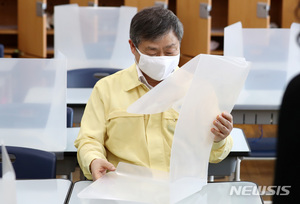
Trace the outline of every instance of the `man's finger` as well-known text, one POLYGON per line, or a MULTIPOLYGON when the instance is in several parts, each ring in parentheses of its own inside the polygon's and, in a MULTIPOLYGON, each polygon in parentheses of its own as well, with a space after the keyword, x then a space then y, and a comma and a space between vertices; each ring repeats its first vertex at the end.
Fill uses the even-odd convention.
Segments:
POLYGON ((230 128, 232 125, 232 121, 231 121, 223 116, 217 116, 217 120, 223 125, 228 128, 230 128))
POLYGON ((116 169, 115 166, 111 163, 107 161, 104 161, 103 166, 104 167, 108 170, 113 171, 117 170, 116 169))
POLYGON ((229 121, 230 122, 234 121, 233 120, 233 119, 232 115, 226 112, 222 112, 221 116, 222 114, 222 118, 223 117, 229 121))

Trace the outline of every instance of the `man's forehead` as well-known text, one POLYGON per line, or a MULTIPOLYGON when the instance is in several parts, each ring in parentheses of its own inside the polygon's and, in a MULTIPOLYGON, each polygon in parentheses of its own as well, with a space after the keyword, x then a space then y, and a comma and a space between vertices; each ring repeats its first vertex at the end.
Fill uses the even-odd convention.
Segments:
POLYGON ((178 43, 175 43, 174 42, 167 44, 163 45, 154 43, 148 43, 150 44, 146 43, 144 44, 144 48, 148 50, 153 50, 162 49, 160 48, 166 49, 176 47, 178 46, 178 43))
MULTIPOLYGON (((148 45, 144 48, 151 50, 158 49, 162 46, 158 45, 152 44, 150 45, 148 45)), ((170 48, 178 46, 175 44, 177 43, 172 43, 170 44, 165 45, 161 48, 170 48)))

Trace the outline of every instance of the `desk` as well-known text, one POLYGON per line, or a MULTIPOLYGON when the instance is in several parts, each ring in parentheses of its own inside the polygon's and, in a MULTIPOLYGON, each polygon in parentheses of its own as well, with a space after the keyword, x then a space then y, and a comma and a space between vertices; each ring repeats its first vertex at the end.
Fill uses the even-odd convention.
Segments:
POLYGON ((234 124, 277 124, 278 116, 278 112, 280 108, 281 101, 283 96, 284 90, 277 89, 273 90, 250 90, 244 89, 241 93, 233 109, 232 113, 234 121, 234 124))
POLYGON ((85 105, 87 102, 91 94, 93 89, 91 88, 67 88, 67 104, 74 105, 85 105))
MULTIPOLYGON (((179 202, 178 204, 193 204, 197 203, 206 204, 214 204, 218 203, 227 204, 263 204, 263 202, 260 195, 236 195, 233 191, 231 196, 230 194, 232 186, 235 186, 232 188, 241 188, 246 187, 249 189, 255 188, 256 184, 249 182, 216 182, 214 183, 209 183, 205 186, 204 186, 202 190, 179 202)), ((93 199, 86 199, 82 200, 77 197, 77 194, 86 187, 92 183, 91 181, 79 181, 74 184, 69 200, 69 204, 79 204, 84 203, 86 204, 99 203, 99 200, 93 199)), ((124 202, 108 200, 101 200, 101 203, 105 204, 109 204, 126 203, 124 202)), ((128 204, 131 202, 125 202, 128 204)))
MULTIPOLYGON (((41 180, 16 180, 16 187, 17 203, 20 204, 55 204, 53 203, 61 204, 65 203, 68 197, 68 195, 70 191, 72 183, 70 180, 58 179, 43 179, 41 180)), ((2 182, 1 179, 0 182, 2 182)))
MULTIPOLYGON (((280 107, 281 101, 284 91, 280 89, 271 90, 265 89, 266 90, 254 89, 243 89, 232 111, 233 118, 234 120, 234 124, 276 124, 278 119, 278 111, 280 107)), ((67 104, 74 109, 74 123, 80 123, 83 112, 86 104, 92 92, 92 88, 67 88, 67 104)))
POLYGON ((67 88, 67 100, 66 98, 67 106, 73 108, 74 112, 73 122, 78 124, 81 122, 81 118, 83 114, 85 106, 91 94, 93 89, 91 88, 67 88))
POLYGON ((56 169, 57 175, 68 175, 70 180, 72 180, 72 172, 74 172, 77 165, 78 165, 77 158, 77 150, 74 145, 74 142, 78 135, 80 128, 81 127, 75 127, 71 128, 67 128, 67 145, 65 150, 61 153, 56 153, 57 155, 57 165, 56 169))
POLYGON ((78 135, 80 128, 81 127, 73 127, 71 128, 67 128, 67 145, 65 151, 66 152, 71 152, 75 153, 77 152, 77 148, 74 146, 74 142, 76 139, 78 135))

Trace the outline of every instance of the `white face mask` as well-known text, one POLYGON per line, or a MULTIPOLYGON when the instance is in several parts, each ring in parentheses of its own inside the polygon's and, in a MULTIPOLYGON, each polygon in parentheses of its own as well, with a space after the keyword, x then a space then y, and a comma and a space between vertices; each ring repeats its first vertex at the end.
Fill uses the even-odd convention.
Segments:
POLYGON ((180 54, 179 54, 175 56, 150 56, 143 54, 136 48, 136 49, 140 55, 138 66, 144 73, 153 79, 157 81, 159 81, 163 80, 172 74, 173 71, 175 70, 179 63, 180 54))

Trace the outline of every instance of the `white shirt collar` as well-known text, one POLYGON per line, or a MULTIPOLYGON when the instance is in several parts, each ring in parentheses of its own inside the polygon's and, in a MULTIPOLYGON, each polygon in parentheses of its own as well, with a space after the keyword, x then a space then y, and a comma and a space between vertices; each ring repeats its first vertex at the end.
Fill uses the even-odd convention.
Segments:
POLYGON ((138 72, 138 77, 139 81, 146 85, 150 90, 153 88, 147 81, 145 77, 141 71, 136 64, 137 74, 138 72))

